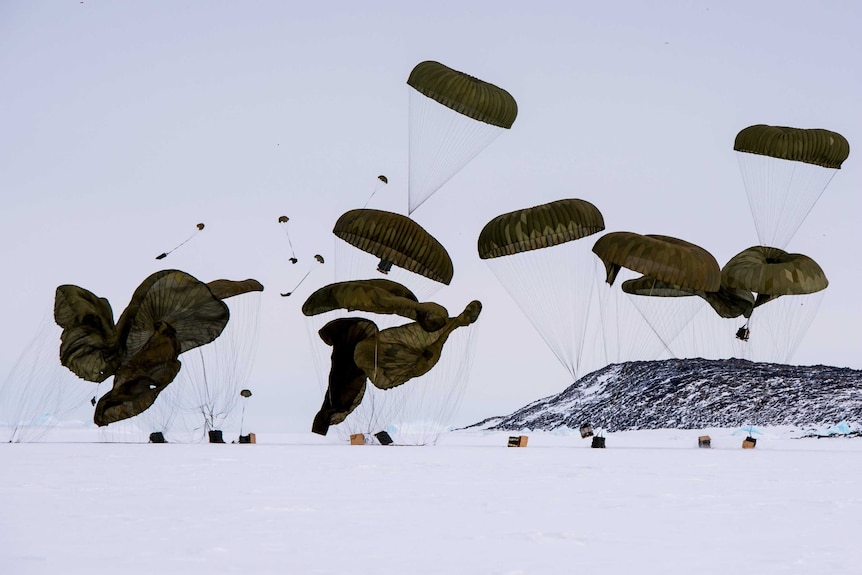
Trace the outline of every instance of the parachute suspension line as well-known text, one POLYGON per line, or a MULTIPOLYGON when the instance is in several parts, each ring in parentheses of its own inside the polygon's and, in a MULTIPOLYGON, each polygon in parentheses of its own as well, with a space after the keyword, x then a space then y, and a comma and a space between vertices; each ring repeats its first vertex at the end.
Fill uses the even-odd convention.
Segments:
POLYGON ((373 190, 363 206, 363 209, 367 207, 371 200, 378 191, 384 186, 388 184, 388 178, 383 175, 379 175, 376 179, 377 181, 373 190))
POLYGON ((288 227, 289 217, 283 215, 278 218, 278 222, 283 225, 284 233, 287 239, 291 254, 289 260, 292 264, 296 264, 298 261, 293 247, 291 238, 289 232, 288 227))
POLYGON ((504 129, 462 115, 410 88, 409 104, 410 124, 408 148, 409 158, 409 174, 408 189, 409 203, 408 214, 412 214, 415 210, 502 133, 504 129))
POLYGON ((157 256, 156 256, 155 260, 160 260, 166 258, 170 254, 178 249, 184 245, 197 235, 201 231, 205 228, 205 224, 199 222, 196 227, 196 231, 183 241, 172 249, 157 256))
POLYGON ((746 193, 760 244, 766 246, 784 249, 807 217, 837 172, 837 170, 809 164, 745 153, 736 153, 746 193))

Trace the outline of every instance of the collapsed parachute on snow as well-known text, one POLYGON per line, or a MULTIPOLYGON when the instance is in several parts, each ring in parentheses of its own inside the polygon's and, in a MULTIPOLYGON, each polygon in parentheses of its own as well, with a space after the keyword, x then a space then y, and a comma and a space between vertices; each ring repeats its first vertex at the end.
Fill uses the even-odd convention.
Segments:
POLYGON ((164 270, 150 275, 136 290, 128 306, 114 326, 110 303, 79 286, 67 285, 59 286, 56 291, 54 310, 55 322, 62 327, 60 358, 62 364, 84 380, 100 382, 114 375, 113 388, 99 400, 93 420, 101 426, 137 415, 152 405, 158 395, 176 376, 180 368, 178 356, 186 351, 213 341, 219 336, 229 320, 229 310, 221 300, 251 291, 263 291, 263 286, 255 280, 238 281, 218 280, 206 285, 189 274, 176 270, 164 270))

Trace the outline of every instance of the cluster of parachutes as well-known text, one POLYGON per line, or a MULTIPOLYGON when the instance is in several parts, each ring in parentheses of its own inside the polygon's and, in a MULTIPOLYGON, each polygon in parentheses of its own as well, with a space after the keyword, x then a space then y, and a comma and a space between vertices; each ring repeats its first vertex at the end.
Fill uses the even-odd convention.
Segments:
POLYGON ((593 360, 592 368, 633 359, 655 359, 660 353, 709 355, 704 343, 718 356, 729 353, 763 361, 788 362, 816 313, 820 294, 829 285, 825 273, 812 258, 783 250, 850 151, 842 135, 828 131, 756 125, 740 131, 735 143, 760 242, 739 252, 722 267, 706 249, 670 236, 617 231, 604 234, 589 246, 577 241, 605 230, 604 217, 594 205, 582 199, 565 199, 496 216, 486 224, 478 239, 478 254, 489 266, 563 365, 576 380, 587 356, 593 360), (675 341, 683 330, 691 332, 689 350, 681 351, 675 341), (717 321, 692 321, 706 306, 717 321), (601 282, 613 287, 621 272, 628 275, 617 290, 602 289, 601 282), (751 336, 751 318, 762 319, 757 334, 751 336), (728 331, 728 320, 736 321, 737 331, 728 331), (771 345, 746 345, 750 335, 752 342, 767 342, 771 345), (639 312, 640 320, 631 313, 632 306, 639 312))
MULTIPOLYGON (((478 252, 573 379, 611 362, 656 358, 659 354, 708 353, 700 346, 711 330, 713 351, 720 355, 716 341, 733 341, 732 355, 757 341, 772 340, 771 355, 752 359, 788 362, 817 310, 817 297, 829 284, 823 270, 813 259, 784 249, 849 153, 847 139, 832 131, 755 125, 738 132, 735 145, 759 240, 721 266, 705 248, 671 236, 620 231, 605 232, 605 217, 593 203, 571 197, 502 214, 490 219, 478 235, 478 252), (692 349, 681 351, 677 340, 685 329, 691 332, 692 349), (697 321, 705 312, 713 321, 697 321), (733 321, 736 337, 726 328, 733 321)), ((458 404, 472 365, 472 341, 482 304, 474 299, 455 317, 430 297, 454 278, 453 262, 443 245, 409 216, 504 130, 511 128, 519 110, 513 97, 503 89, 433 61, 419 63, 410 74, 408 215, 365 207, 344 212, 334 223, 336 280, 313 291, 302 305, 324 398, 312 422, 312 431, 324 435, 335 425, 343 434, 372 433, 394 425, 432 424, 416 443, 433 442, 458 404)), ((109 302, 76 285, 57 287, 53 317, 62 330, 59 361, 79 378, 97 384, 113 376, 113 387, 95 403, 94 420, 99 427, 147 414, 152 428, 166 425, 180 401, 174 379, 196 377, 205 384, 181 386, 201 390, 190 403, 204 418, 206 428, 215 428, 219 412, 209 380, 226 357, 231 366, 215 377, 231 381, 238 356, 250 357, 247 334, 230 342, 224 335, 232 314, 225 300, 264 290, 257 280, 202 282, 179 270, 163 270, 146 278, 115 325, 109 302), (172 401, 156 401, 174 393, 172 401)), ((288 216, 277 217, 288 241, 291 265, 299 263, 288 229, 288 216)), ((290 296, 325 259, 317 253, 298 285, 281 296, 290 296)), ((229 404, 251 392, 235 393, 242 378, 235 378, 222 403, 229 404)), ((201 222, 192 236, 155 259, 163 259, 205 228, 201 222)), ((389 179, 381 174, 370 199, 389 179)))

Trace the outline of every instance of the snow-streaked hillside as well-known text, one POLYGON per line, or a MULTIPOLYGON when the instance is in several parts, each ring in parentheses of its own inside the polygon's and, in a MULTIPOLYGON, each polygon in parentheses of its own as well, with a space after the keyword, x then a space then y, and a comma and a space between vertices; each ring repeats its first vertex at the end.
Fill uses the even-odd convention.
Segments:
POLYGON ((674 359, 659 361, 642 361, 611 365, 585 376, 559 394, 535 401, 507 416, 487 419, 472 426, 500 430, 550 430, 561 427, 577 428, 586 422, 610 431, 665 428, 696 429, 711 427, 735 427, 745 425, 815 427, 833 425, 843 420, 858 425, 862 420, 862 371, 828 366, 790 366, 737 360, 674 359))

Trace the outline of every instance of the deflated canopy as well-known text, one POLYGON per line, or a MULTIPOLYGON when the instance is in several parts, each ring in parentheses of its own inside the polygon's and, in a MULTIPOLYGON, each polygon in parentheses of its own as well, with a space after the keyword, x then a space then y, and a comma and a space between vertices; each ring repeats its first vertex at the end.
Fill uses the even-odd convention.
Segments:
POLYGON ((181 365, 177 358, 180 347, 176 333, 168 323, 158 322, 153 327, 151 335, 142 348, 130 359, 122 364, 116 371, 112 389, 99 399, 94 414, 94 422, 99 426, 103 426, 138 415, 150 407, 156 399, 159 393, 171 383, 179 372, 181 365))
POLYGON ((518 110, 516 101, 506 90, 461 72, 452 69, 438 62, 425 60, 413 68, 406 83, 420 93, 457 112, 475 120, 506 129, 510 129, 517 116, 518 110))
POLYGON ((425 331, 417 322, 383 330, 359 343, 356 347, 354 355, 355 362, 365 373, 375 386, 381 389, 389 389, 401 385, 414 378, 424 375, 436 365, 440 358, 443 346, 451 333, 459 327, 465 327, 475 322, 478 318, 482 308, 481 302, 473 300, 459 316, 450 319, 442 329, 431 332, 425 331))
POLYGON ((481 259, 489 259, 552 246, 582 238, 596 233, 605 229, 603 217, 599 210, 591 203, 581 199, 565 199, 500 215, 488 222, 481 231, 478 241, 478 252, 481 259))
POLYGON ((427 331, 434 331, 443 327, 448 320, 448 312, 444 307, 432 302, 419 303, 415 295, 403 285, 386 279, 371 279, 340 282, 325 286, 312 293, 302 306, 303 315, 311 316, 339 309, 350 311, 362 311, 381 314, 394 314, 416 321, 427 331))
POLYGON ((254 279, 250 279, 239 281, 221 279, 212 281, 206 284, 215 297, 221 300, 251 292, 256 291, 260 292, 264 289, 261 283, 254 279))
POLYGON ((600 237, 593 247, 593 251, 604 263, 607 273, 607 282, 612 285, 621 267, 652 277, 660 281, 687 289, 714 292, 719 290, 721 282, 721 271, 716 260, 709 252, 694 244, 672 237, 660 235, 645 235, 629 232, 612 232, 600 237))
POLYGON ((60 356, 61 363, 82 379, 93 382, 102 382, 113 374, 120 361, 117 351, 117 334, 113 319, 112 309, 107 299, 100 298, 84 288, 72 285, 61 285, 55 291, 54 314, 55 321, 63 330, 61 335, 60 356))
POLYGON ((735 151, 806 163, 832 169, 840 169, 843 162, 849 155, 849 143, 841 134, 823 129, 806 129, 758 124, 747 127, 737 134, 734 145, 735 151))
POLYGON ((757 293, 759 300, 761 295, 773 296, 810 294, 823 290, 828 286, 828 281, 821 267, 810 257, 800 254, 789 253, 777 248, 762 246, 753 246, 741 252, 729 260, 722 270, 722 283, 732 288, 737 288, 757 293))
POLYGON ((371 321, 360 318, 340 318, 327 323, 318 333, 322 340, 333 348, 331 356, 331 366, 327 391, 322 405, 313 421, 312 432, 322 435, 326 435, 330 426, 340 423, 360 404, 365 392, 366 374, 354 361, 354 351, 357 344, 377 333, 377 326, 371 321))
MULTIPOLYGON (((221 334, 229 319, 229 309, 206 285, 187 273, 177 270, 163 270, 148 277, 136 290, 129 305, 123 313, 118 324, 125 350, 124 357, 134 355, 144 347, 160 322, 169 324, 175 332, 180 353, 211 342, 221 334)), ((225 280, 217 280, 216 289, 233 295, 237 286, 225 280)), ((248 288, 256 286, 252 283, 236 282, 248 288)))
POLYGON ((741 316, 750 317, 756 299, 750 291, 734 288, 728 288, 722 284, 717 292, 707 292, 700 290, 692 290, 664 282, 648 276, 642 277, 625 281, 621 286, 623 292, 634 295, 650 297, 677 297, 698 296, 705 300, 721 318, 733 318, 741 316))
POLYGON ((379 257, 384 261, 447 285, 451 282, 453 275, 453 264, 447 251, 438 241, 416 222, 405 216, 396 213, 371 209, 354 209, 343 214, 336 222, 332 233, 346 242, 364 251, 379 257))

